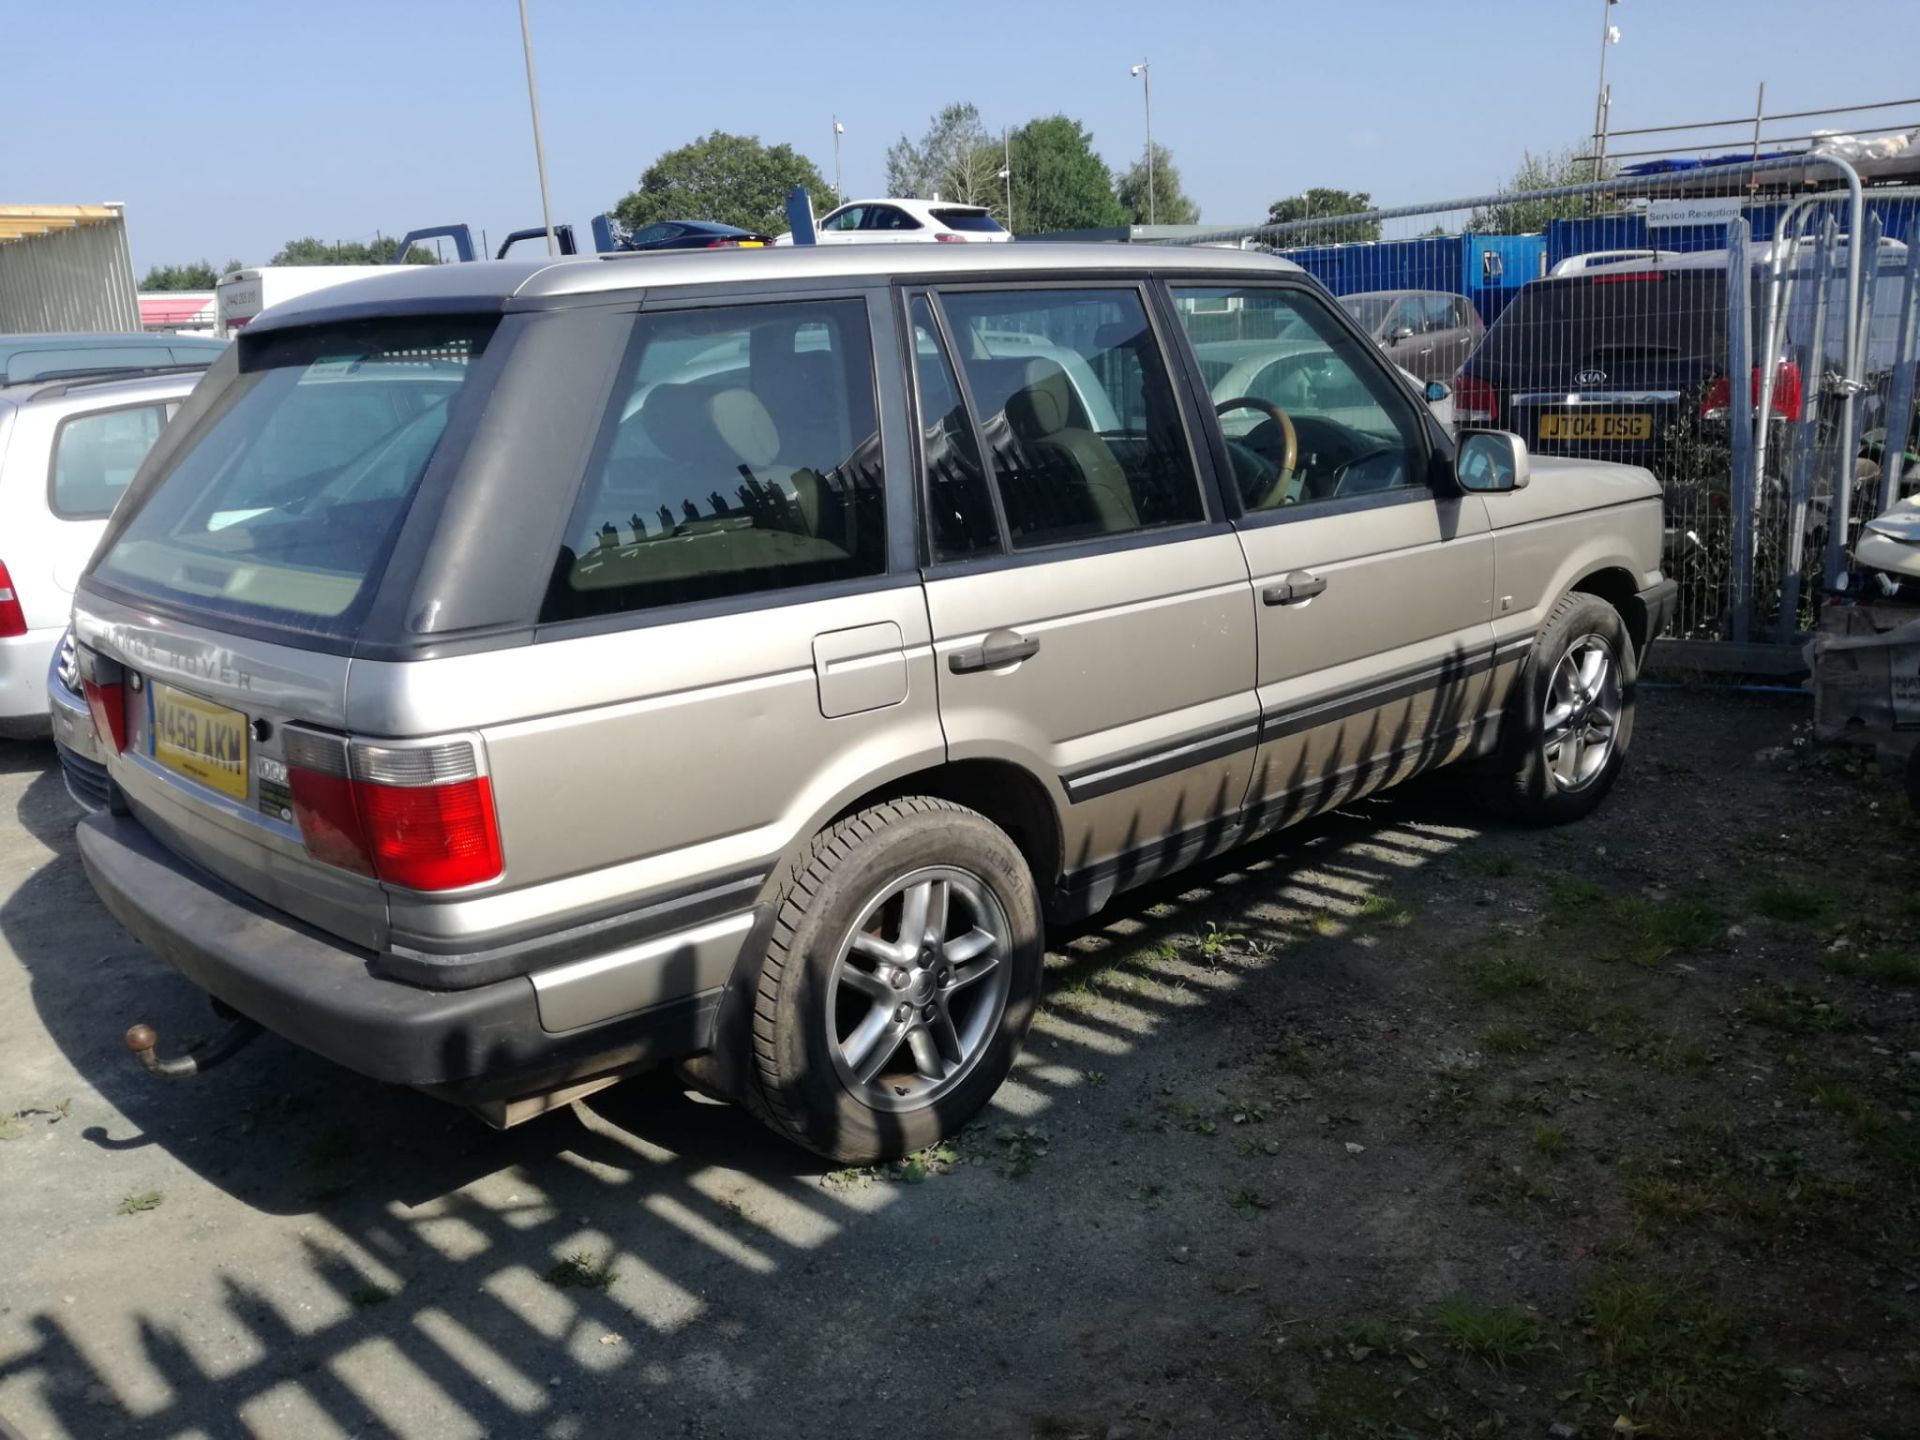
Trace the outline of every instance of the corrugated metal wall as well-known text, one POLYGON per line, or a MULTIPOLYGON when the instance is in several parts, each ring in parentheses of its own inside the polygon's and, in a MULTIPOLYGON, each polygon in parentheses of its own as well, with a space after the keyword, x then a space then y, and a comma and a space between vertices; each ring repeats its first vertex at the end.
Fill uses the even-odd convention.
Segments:
POLYGON ((0 333, 71 332, 138 332, 141 328, 134 276, 124 216, 0 244, 0 333))

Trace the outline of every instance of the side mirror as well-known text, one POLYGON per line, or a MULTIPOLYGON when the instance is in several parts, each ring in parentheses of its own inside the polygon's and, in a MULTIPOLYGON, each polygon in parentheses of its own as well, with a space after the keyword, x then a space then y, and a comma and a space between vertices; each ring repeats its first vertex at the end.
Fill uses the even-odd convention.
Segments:
POLYGON ((1401 326, 1392 330, 1387 337, 1388 343, 1396 343, 1411 338, 1414 333, 1413 328, 1406 326, 1401 326))
POLYGON ((1437 403, 1448 399, 1452 393, 1450 387, 1443 382, 1435 380, 1427 382, 1424 391, 1425 400, 1429 403, 1437 403))
POLYGON ((1530 480, 1529 456, 1524 440, 1515 433, 1477 429, 1461 433, 1457 448, 1455 472, 1462 489, 1476 493, 1503 493, 1525 488, 1530 480))

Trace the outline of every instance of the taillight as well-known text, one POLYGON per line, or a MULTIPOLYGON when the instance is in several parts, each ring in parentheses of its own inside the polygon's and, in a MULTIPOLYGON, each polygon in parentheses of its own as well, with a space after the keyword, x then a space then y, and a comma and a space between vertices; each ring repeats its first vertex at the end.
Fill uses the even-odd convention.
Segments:
POLYGON ((28 629, 22 605, 16 594, 11 577, 4 562, 0 562, 0 638, 9 638, 25 635, 28 629))
POLYGON ((934 238, 937 243, 966 243, 967 237, 963 235, 943 231, 935 233, 934 238))
POLYGON ((82 692, 92 718, 97 739, 116 753, 124 752, 127 740, 125 671, 119 663, 82 648, 77 656, 82 692))
POLYGON ((292 808, 306 848, 315 859, 407 889, 433 891, 454 889, 493 879, 502 872, 503 859, 490 782, 480 771, 475 746, 465 739, 418 746, 384 745, 288 730, 285 744, 292 808))
MULTIPOLYGON (((1803 411, 1804 395, 1801 371, 1797 363, 1789 360, 1780 362, 1776 370, 1771 404, 1773 413, 1791 422, 1800 420, 1803 411)), ((1730 385, 1728 376, 1721 374, 1712 380, 1703 394, 1699 407, 1700 418, 1707 420, 1724 420, 1730 408, 1730 385)), ((1761 398, 1762 370, 1756 366, 1751 373, 1750 403, 1757 408, 1761 398)))
MULTIPOLYGON (((1792 423, 1801 419, 1804 395, 1800 367, 1794 361, 1783 361, 1777 368, 1772 400, 1773 411, 1792 423)), ((1758 375, 1756 371, 1756 404, 1758 375)))
POLYGON ((1498 397, 1494 387, 1484 379, 1461 372, 1455 376, 1453 384, 1453 404, 1456 424, 1475 426, 1490 426, 1498 421, 1498 397))

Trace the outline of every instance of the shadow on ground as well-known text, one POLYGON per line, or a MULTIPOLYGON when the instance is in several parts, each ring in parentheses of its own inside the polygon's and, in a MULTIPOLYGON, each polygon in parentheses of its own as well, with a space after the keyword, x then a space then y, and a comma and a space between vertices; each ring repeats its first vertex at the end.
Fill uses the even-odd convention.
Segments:
MULTIPOLYGON (((46 770, 25 788, 18 819, 55 854, 0 907, 0 929, 27 971, 39 1021, 67 1061, 122 1119, 80 1136, 97 1153, 159 1152, 211 1187, 180 1220, 167 1208, 83 1228, 62 1285, 112 1290, 115 1269, 140 1262, 114 1310, 72 1311, 40 1292, 13 1312, 27 1343, 0 1354, 0 1388, 27 1434, 320 1433, 489 1434, 882 1434, 913 1414, 920 1433, 1024 1434, 1063 1374, 1154 1366, 1159 1348, 1191 1320, 1166 1252, 1170 1217, 1110 1214, 1108 1180, 1157 1166, 1162 1136, 1123 1133, 1121 1113, 1191 1064, 1225 1064, 1222 1025, 1236 1015, 1319 1013, 1323 1024, 1368 1023, 1373 982, 1342 946, 1302 943, 1336 934, 1374 894, 1473 836, 1446 790, 1425 783, 1336 812, 1124 896, 1098 919, 1054 938, 1049 1005, 993 1113, 959 1142, 965 1164, 925 1185, 836 1173, 772 1136, 742 1112, 693 1097, 659 1074, 627 1083, 576 1108, 502 1135, 428 1099, 374 1085, 267 1036, 220 1072, 178 1087, 149 1080, 126 1059, 120 1033, 141 1018, 178 1044, 215 1028, 203 999, 104 916, 79 869, 58 774, 46 770), (1056 1157, 1030 1179, 1014 1179, 992 1130, 1045 1125, 1056 1157), (1162 943, 1204 931, 1202 916, 1246 944, 1202 963, 1171 956, 1162 943), (177 1277, 144 1247, 163 1232, 197 1248, 192 1273, 177 1277), (1093 975, 1144 980, 1096 1004, 1065 1003, 1093 975)), ((1444 1158, 1358 1213, 1348 1179, 1295 1169, 1280 1223, 1230 1262, 1325 1280, 1371 1263, 1383 1229, 1407 1223, 1422 1185, 1454 1182, 1444 1158)))

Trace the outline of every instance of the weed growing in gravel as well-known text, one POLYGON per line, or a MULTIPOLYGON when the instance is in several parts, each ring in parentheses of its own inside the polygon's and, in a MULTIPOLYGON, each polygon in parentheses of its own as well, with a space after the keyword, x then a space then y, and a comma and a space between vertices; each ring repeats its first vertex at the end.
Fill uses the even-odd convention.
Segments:
POLYGON ((1538 1319, 1527 1310, 1517 1307, 1496 1307, 1469 1300, 1457 1300, 1441 1306, 1434 1314, 1433 1323, 1450 1347, 1461 1353, 1499 1367, 1524 1359, 1541 1345, 1543 1337, 1538 1319))
POLYGON ((1584 1322, 1599 1351, 1599 1363, 1581 1386, 1588 1399, 1622 1415, 1637 1433, 1748 1436, 1770 1432, 1760 1421, 1772 1397, 1766 1373, 1747 1352, 1734 1315, 1712 1303, 1697 1285, 1643 1278, 1617 1267, 1602 1277, 1588 1293, 1584 1322))
POLYGON ((1563 1154, 1568 1140, 1568 1132, 1564 1127, 1543 1122, 1535 1124, 1532 1138, 1534 1148, 1550 1159, 1557 1159, 1563 1154))
POLYGON ((1723 918, 1712 907, 1692 902, 1660 903, 1627 897, 1610 903, 1604 915, 1596 918, 1594 958, 1652 967, 1675 955, 1701 950, 1724 932, 1723 918))
POLYGON ((1633 1179, 1627 1186, 1627 1200, 1643 1223, 1659 1226, 1692 1224, 1712 1207, 1712 1196, 1699 1186, 1654 1174, 1633 1179))
POLYGON ((1535 1054, 1546 1047, 1542 1037, 1532 1030, 1516 1026, 1503 1026, 1490 1029, 1482 1036, 1481 1048, 1489 1054, 1505 1057, 1517 1057, 1535 1054))
POLYGON ((1755 912, 1768 919, 1788 923, 1814 923, 1825 917, 1832 908, 1832 896, 1825 891, 1788 886, 1774 886, 1758 890, 1751 896, 1750 905, 1755 912))
POLYGON ((350 1304, 357 1310, 372 1308, 390 1299, 392 1293, 384 1287, 373 1283, 366 1283, 355 1288, 348 1296, 350 1304))
POLYGON ((1037 1127, 1018 1127, 1003 1125, 995 1132, 994 1140, 1004 1148, 1000 1172, 1003 1177, 1014 1179, 1025 1178, 1039 1159, 1044 1158, 1048 1150, 1048 1139, 1045 1131, 1037 1127))
POLYGON ((1468 853, 1458 856, 1459 865, 1470 873, 1491 878, 1508 878, 1518 873, 1520 866, 1516 858, 1510 855, 1497 853, 1486 854, 1468 853))
POLYGON ((1905 987, 1920 985, 1920 956, 1888 950, 1861 953, 1849 949, 1829 953, 1826 959, 1827 968, 1834 973, 1850 977, 1872 980, 1884 984, 1905 987))
POLYGON ((1273 1202, 1253 1189, 1243 1188, 1234 1193, 1230 1201, 1231 1207, 1242 1219, 1251 1220, 1260 1212, 1271 1208, 1273 1202))
POLYGON ((1537 956, 1509 945, 1496 945, 1491 948, 1476 951, 1467 957, 1464 967, 1465 983, 1470 992, 1484 1000, 1508 999, 1526 992, 1541 990, 1547 983, 1547 968, 1537 956))
POLYGON ((597 1259, 589 1252, 583 1250, 574 1252, 547 1271, 544 1277, 547 1282, 557 1288, 584 1288, 604 1291, 610 1288, 616 1277, 611 1253, 602 1259, 597 1259))
POLYGON ((1214 922, 1208 921, 1206 934, 1198 938, 1197 946, 1200 956, 1211 964, 1232 955, 1236 948, 1245 944, 1246 938, 1243 934, 1224 932, 1214 922))
POLYGON ((1357 917, 1364 923, 1389 926, 1397 928, 1404 927, 1411 923, 1415 917, 1415 911, 1393 897, 1375 893, 1365 897, 1358 908, 1357 917))
POLYGON ((160 1191, 148 1191, 144 1192, 131 1193, 124 1197, 117 1208, 117 1213, 124 1216, 153 1210, 161 1205, 164 1197, 160 1191))
POLYGON ((1746 1017, 1751 1023, 1793 1034, 1802 1034, 1843 1029, 1850 1023, 1850 1017, 1839 1005, 1792 985, 1783 985, 1751 998, 1743 1008, 1746 1017))

